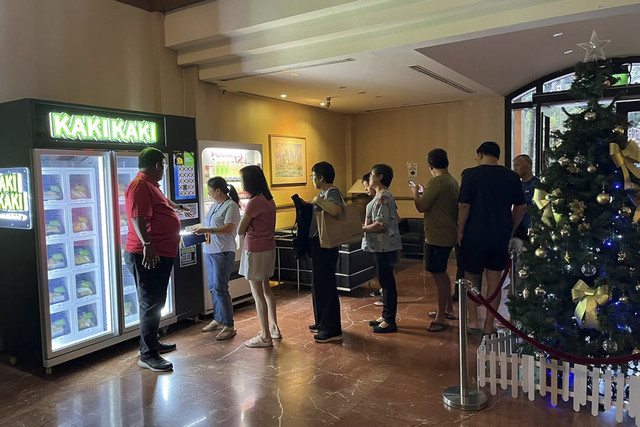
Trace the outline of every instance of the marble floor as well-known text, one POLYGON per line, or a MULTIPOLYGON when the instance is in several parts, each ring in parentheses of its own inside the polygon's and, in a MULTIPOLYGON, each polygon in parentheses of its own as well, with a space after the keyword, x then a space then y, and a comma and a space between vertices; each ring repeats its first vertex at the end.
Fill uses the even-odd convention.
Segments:
MULTIPOLYGON (((312 321, 310 290, 304 287, 299 294, 291 284, 276 287, 279 321, 284 339, 272 348, 248 349, 242 343, 257 333, 254 307, 249 304, 236 308, 235 316, 238 335, 227 342, 216 342, 213 334, 199 331, 206 323, 183 322, 172 326, 163 340, 177 342, 178 350, 165 356, 176 366, 173 372, 159 374, 137 367, 137 342, 133 340, 56 367, 51 375, 45 375, 41 369, 0 364, 0 425, 23 426, 337 426, 515 426, 616 426, 614 416, 610 411, 593 418, 588 407, 578 414, 565 402, 554 408, 546 398, 538 397, 532 402, 524 397, 512 399, 509 391, 501 391, 495 396, 489 396, 489 407, 478 412, 465 412, 448 408, 442 401, 442 389, 458 384, 457 324, 440 333, 427 333, 426 313, 434 308, 435 296, 432 279, 422 271, 421 262, 403 259, 397 273, 399 293, 398 319, 399 333, 375 336, 366 322, 379 316, 381 308, 376 306, 367 286, 341 296, 344 341, 340 343, 316 344, 306 328, 312 321)), ((480 338, 471 336, 471 363, 480 338)), ((624 423, 632 426, 634 421, 625 414, 624 423)))

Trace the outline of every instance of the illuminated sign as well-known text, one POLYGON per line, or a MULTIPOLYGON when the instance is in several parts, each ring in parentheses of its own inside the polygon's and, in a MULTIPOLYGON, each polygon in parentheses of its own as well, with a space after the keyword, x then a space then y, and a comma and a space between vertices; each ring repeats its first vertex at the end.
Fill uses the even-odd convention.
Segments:
POLYGON ((0 170, 0 227, 7 228, 13 228, 30 229, 32 224, 31 219, 32 218, 30 206, 29 181, 29 174, 27 168, 5 168, 0 170))
POLYGON ((102 142, 115 142, 139 144, 153 144, 158 142, 157 131, 157 124, 151 121, 137 120, 132 120, 91 115, 72 115, 62 112, 49 112, 49 118, 50 134, 53 138, 60 139, 102 142))

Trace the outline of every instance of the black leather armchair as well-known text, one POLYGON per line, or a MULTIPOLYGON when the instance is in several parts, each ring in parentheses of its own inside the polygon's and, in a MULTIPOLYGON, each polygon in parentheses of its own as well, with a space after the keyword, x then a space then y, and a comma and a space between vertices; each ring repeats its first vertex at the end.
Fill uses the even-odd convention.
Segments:
POLYGON ((403 218, 399 223, 399 228, 401 239, 403 256, 409 258, 423 258, 424 241, 425 237, 424 233, 423 218, 403 218))

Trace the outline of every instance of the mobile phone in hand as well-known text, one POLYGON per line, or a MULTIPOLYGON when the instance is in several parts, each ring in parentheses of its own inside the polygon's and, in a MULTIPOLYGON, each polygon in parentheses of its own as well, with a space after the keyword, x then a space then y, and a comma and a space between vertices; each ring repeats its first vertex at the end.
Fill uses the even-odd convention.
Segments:
POLYGON ((414 181, 410 180, 408 180, 409 185, 413 187, 417 186, 416 185, 414 181))
POLYGON ((418 186, 418 191, 419 193, 423 193, 424 192, 424 188, 420 183, 418 186))

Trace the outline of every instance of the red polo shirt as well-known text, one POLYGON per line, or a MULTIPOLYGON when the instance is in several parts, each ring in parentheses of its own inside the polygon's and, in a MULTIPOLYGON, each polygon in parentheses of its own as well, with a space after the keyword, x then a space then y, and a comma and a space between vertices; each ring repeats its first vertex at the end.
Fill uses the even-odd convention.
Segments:
POLYGON ((153 244, 156 254, 166 257, 176 257, 179 248, 181 223, 179 218, 159 188, 159 184, 142 172, 138 172, 137 176, 130 183, 125 193, 125 203, 128 220, 128 233, 125 251, 138 254, 143 254, 143 246, 136 232, 131 219, 138 217, 144 217, 147 222, 147 231, 153 244))

